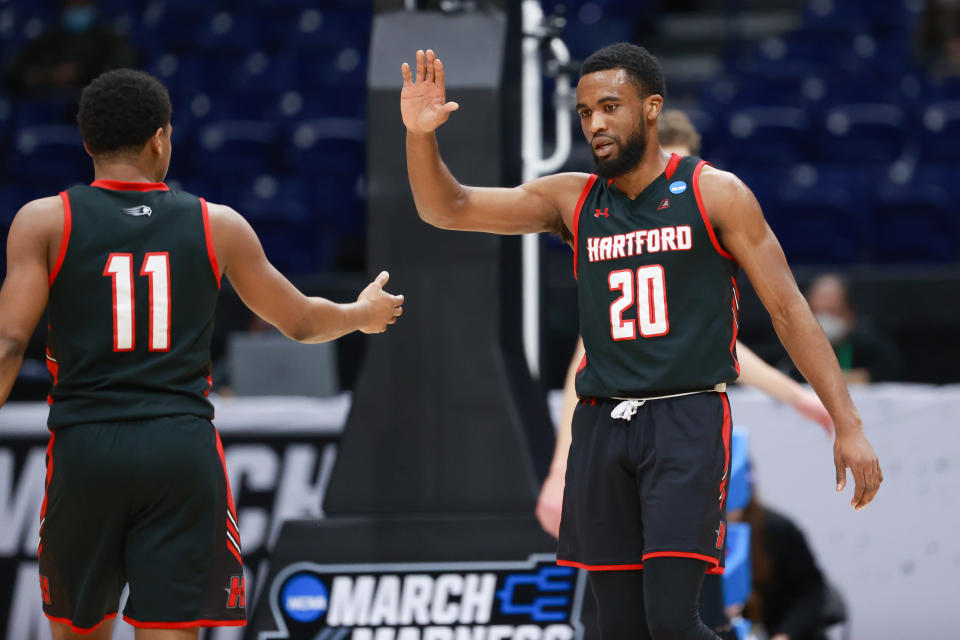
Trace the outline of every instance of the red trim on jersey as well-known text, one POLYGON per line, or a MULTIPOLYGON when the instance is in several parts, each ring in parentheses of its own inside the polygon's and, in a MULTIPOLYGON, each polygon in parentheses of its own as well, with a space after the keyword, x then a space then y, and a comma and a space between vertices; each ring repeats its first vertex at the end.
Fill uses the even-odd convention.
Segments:
POLYGON ((707 569, 706 573, 719 575, 724 573, 724 568, 719 566, 719 559, 710 556, 696 553, 676 551, 663 551, 661 552, 655 552, 644 554, 642 559, 645 561, 649 558, 664 557, 677 557, 697 559, 708 562, 711 566, 707 569))
MULTIPOLYGON (((46 451, 46 476, 45 485, 40 517, 41 517, 41 525, 39 534, 42 538, 43 525, 42 527, 46 512, 49 488, 52 477, 53 467, 53 449, 56 432, 51 430, 51 432, 46 451)), ((42 548, 42 540, 38 548, 38 555, 42 548)))
POLYGON ((730 351, 736 373, 739 376, 741 372, 739 363, 736 354, 735 348, 738 336, 739 322, 738 318, 739 296, 735 278, 731 276, 733 284, 732 317, 733 324, 732 339, 730 347, 730 351))
POLYGON ((208 384, 208 388, 204 391, 204 397, 208 397, 210 392, 212 388, 212 374, 207 374, 209 375, 205 378, 208 384))
POLYGON ((699 183, 699 179, 702 168, 709 163, 702 159, 697 165, 693 173, 692 180, 695 197, 700 214, 706 228, 709 237, 716 251, 725 258, 736 261, 734 256, 725 250, 720 244, 716 236, 712 225, 706 212, 703 202, 699 183))
POLYGON ((246 626, 247 620, 211 620, 203 619, 185 622, 143 622, 137 621, 125 615, 121 616, 125 622, 137 628, 152 629, 179 629, 201 627, 242 626, 246 626))
POLYGON ((579 373, 582 370, 586 367, 587 363, 587 356, 585 352, 580 362, 576 371, 579 373))
POLYGON ((148 277, 149 295, 149 329, 150 335, 148 343, 148 352, 170 352, 171 344, 172 300, 172 287, 169 252, 149 252, 145 254, 139 275, 148 277), (154 315, 156 302, 154 292, 154 286, 155 272, 146 270, 148 259, 153 256, 163 256, 166 269, 167 285, 167 306, 166 347, 158 349, 154 343, 155 327, 154 315))
POLYGON ((586 199, 598 177, 596 174, 591 174, 587 180, 577 202, 573 218, 573 234, 574 274, 575 280, 577 277, 578 241, 579 221, 581 210, 586 199))
POLYGON ((639 570, 643 568, 643 563, 635 564, 601 565, 590 565, 578 562, 568 560, 558 559, 557 564, 561 566, 566 566, 573 567, 590 571, 609 571, 632 570, 639 570))
POLYGON ((109 614, 102 620, 92 627, 88 628, 81 628, 74 625, 71 620, 64 618, 58 618, 50 615, 45 612, 43 613, 49 620, 68 626, 72 632, 83 635, 87 635, 97 630, 105 621, 115 619, 117 615, 116 612, 109 614))
MULTIPOLYGON (((224 474, 226 489, 227 504, 229 512, 235 521, 237 520, 235 507, 226 466, 224 452, 221 439, 218 431, 214 428, 215 434, 217 451, 220 459, 224 474)), ((233 547, 229 539, 225 542, 227 548, 242 565, 242 559, 238 549, 233 547)), ((241 544, 238 533, 234 534, 230 535, 235 535, 237 546, 241 544)), ((227 524, 230 524, 228 517, 227 524)))
POLYGON ((730 448, 731 436, 731 416, 729 400, 726 393, 721 391, 720 396, 723 407, 722 437, 725 455, 725 459, 723 477, 719 487, 721 506, 723 508, 727 496, 724 491, 724 486, 729 472, 730 456, 731 452, 730 448))
POLYGON ((52 356, 48 348, 45 352, 45 359, 47 368, 53 379, 51 389, 47 396, 47 404, 52 405, 54 401, 52 397, 52 391, 56 386, 58 381, 59 365, 57 361, 52 356))
POLYGON ((72 224, 72 215, 69 197, 66 191, 59 193, 63 203, 63 229, 59 251, 54 265, 49 275, 49 286, 52 287, 64 261, 71 234, 72 224))
POLYGON ((168 186, 161 182, 154 183, 148 182, 137 182, 101 179, 93 181, 90 186, 112 190, 145 192, 158 190, 161 191, 168 191, 168 186))
POLYGON ((112 290, 113 340, 113 352, 131 352, 135 350, 136 342, 136 319, 135 284, 133 280, 133 253, 110 253, 102 275, 111 279, 112 290), (130 263, 130 268, 128 273, 130 278, 130 321, 131 339, 129 348, 119 348, 119 339, 118 295, 117 284, 118 273, 109 271, 113 258, 121 256, 129 257, 130 263))
POLYGON ((665 178, 669 180, 673 175, 677 167, 681 160, 680 156, 672 153, 664 172, 665 178))
POLYGON ((199 198, 201 205, 205 239, 208 255, 213 272, 217 282, 218 288, 221 286, 221 273, 218 264, 212 239, 211 227, 209 217, 208 205, 204 198, 199 198))

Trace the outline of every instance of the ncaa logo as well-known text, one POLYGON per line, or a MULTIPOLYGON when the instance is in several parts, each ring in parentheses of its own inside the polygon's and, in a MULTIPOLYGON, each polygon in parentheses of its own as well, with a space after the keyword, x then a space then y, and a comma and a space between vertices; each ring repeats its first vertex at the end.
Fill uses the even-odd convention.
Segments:
POLYGON ((669 185, 670 192, 676 195, 683 193, 687 188, 687 183, 683 181, 675 181, 669 185))
POLYGON ((281 601, 283 609, 293 620, 303 623, 308 623, 316 621, 326 613, 329 605, 329 594, 327 588, 315 575, 308 573, 301 573, 293 576, 283 586, 281 594, 281 601))

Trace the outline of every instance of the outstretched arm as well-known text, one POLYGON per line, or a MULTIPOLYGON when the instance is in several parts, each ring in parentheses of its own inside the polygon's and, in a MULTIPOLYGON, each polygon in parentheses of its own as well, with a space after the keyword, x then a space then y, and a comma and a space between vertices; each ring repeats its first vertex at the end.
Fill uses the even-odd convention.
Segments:
POLYGON ((702 173, 700 186, 708 216, 719 233, 724 245, 744 269, 771 318, 778 336, 800 371, 811 384, 833 418, 837 434, 834 449, 837 490, 842 490, 846 484, 846 467, 850 467, 856 484, 852 505, 857 509, 865 507, 875 496, 882 481, 882 474, 875 452, 863 433, 862 422, 845 384, 834 352, 797 286, 778 241, 767 224, 752 192, 734 175, 707 167, 702 173))
POLYGON ((403 86, 401 93, 401 114, 407 130, 406 147, 408 174, 417 210, 424 221, 439 228, 507 234, 532 233, 546 231, 563 236, 572 224, 573 209, 588 176, 584 174, 567 173, 544 177, 514 188, 480 188, 461 185, 450 172, 441 159, 435 132, 459 106, 456 102, 447 102, 445 92, 445 69, 432 50, 417 52, 416 79, 407 63, 402 64, 403 86))
POLYGON ((780 371, 769 365, 741 342, 737 341, 737 351, 741 372, 738 382, 755 388, 792 406, 795 410, 808 419, 819 423, 829 435, 833 435, 833 423, 829 413, 816 395, 780 371))
POLYGON ((0 404, 6 401, 20 369, 27 344, 46 307, 49 294, 50 259, 58 247, 51 247, 51 238, 60 237, 63 223, 63 207, 60 197, 50 197, 30 202, 19 211, 10 227, 7 244, 7 274, 0 292, 0 404))
POLYGON ((361 292, 355 303, 337 304, 323 298, 305 296, 268 261, 257 236, 245 219, 232 209, 223 205, 209 204, 213 241, 218 264, 246 305, 256 314, 277 328, 286 336, 299 342, 312 343, 330 341, 357 330, 367 333, 381 333, 402 314, 403 295, 390 295, 382 289, 390 276, 384 271, 361 292))

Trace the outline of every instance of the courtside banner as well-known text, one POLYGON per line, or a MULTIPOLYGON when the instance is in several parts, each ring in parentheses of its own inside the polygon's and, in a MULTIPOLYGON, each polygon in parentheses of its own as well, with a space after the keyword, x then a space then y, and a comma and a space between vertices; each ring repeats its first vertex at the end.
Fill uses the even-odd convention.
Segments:
POLYGON ((269 608, 275 630, 258 631, 256 640, 569 640, 583 636, 579 615, 586 585, 585 573, 557 565, 552 554, 535 554, 522 561, 488 562, 442 562, 343 564, 292 563, 278 570, 268 586, 269 608))

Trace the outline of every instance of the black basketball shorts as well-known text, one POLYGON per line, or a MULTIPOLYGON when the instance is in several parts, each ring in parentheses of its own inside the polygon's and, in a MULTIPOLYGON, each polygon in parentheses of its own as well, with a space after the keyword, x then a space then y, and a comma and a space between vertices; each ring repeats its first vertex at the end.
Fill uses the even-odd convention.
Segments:
POLYGON ((558 552, 558 564, 592 570, 641 570, 647 557, 674 556, 701 559, 708 563, 708 573, 723 573, 726 523, 725 508, 729 477, 731 424, 729 402, 725 393, 707 392, 646 401, 629 417, 630 408, 613 399, 582 399, 575 410, 566 476, 558 552), (617 408, 621 418, 611 417, 617 408))
POLYGON ((227 479, 220 437, 209 420, 190 416, 174 416, 149 420, 72 426, 53 431, 48 447, 46 487, 40 529, 39 570, 44 614, 53 621, 68 625, 76 632, 89 632, 116 615, 123 586, 129 583, 130 593, 122 617, 134 627, 172 629, 206 626, 239 626, 245 624, 244 578, 235 510, 227 479))

